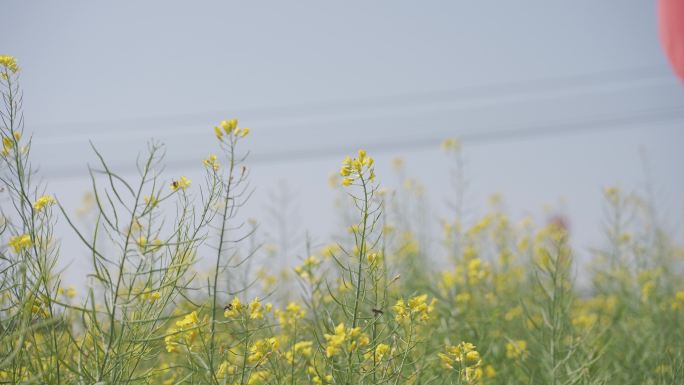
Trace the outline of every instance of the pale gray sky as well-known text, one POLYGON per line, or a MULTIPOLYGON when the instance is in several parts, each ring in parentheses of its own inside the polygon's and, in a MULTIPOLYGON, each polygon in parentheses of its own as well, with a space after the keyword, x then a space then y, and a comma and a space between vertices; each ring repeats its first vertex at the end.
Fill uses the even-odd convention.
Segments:
MULTIPOLYGON (((469 206, 480 213, 489 193, 502 192, 513 215, 540 214, 543 204, 563 201, 580 248, 600 242, 601 189, 616 184, 627 190, 644 188, 643 151, 661 210, 679 232, 684 210, 684 185, 679 167, 684 163, 684 86, 671 74, 658 43, 654 2, 640 0, 508 1, 383 1, 365 2, 275 1, 267 2, 87 1, 35 2, 4 0, 0 8, 0 52, 17 56, 21 67, 27 130, 34 133, 34 162, 40 166, 52 192, 74 209, 87 187, 85 163, 95 161, 86 141, 92 140, 115 165, 128 170, 151 136, 167 143, 170 178, 182 172, 199 181, 201 159, 216 149, 211 128, 219 119, 236 117, 253 130, 249 140, 254 162, 253 181, 258 190, 245 215, 264 218, 269 194, 285 178, 297 194, 301 229, 311 230, 322 241, 334 227, 333 195, 326 180, 344 155, 362 147, 377 155, 379 180, 391 186, 397 182, 389 168, 393 156, 404 155, 410 175, 418 177, 429 189, 434 217, 446 216, 441 203, 449 196, 445 160, 436 145, 442 137, 463 136, 471 189, 469 206), (484 132, 532 129, 544 134, 570 128, 571 134, 512 137, 484 132)), ((65 241, 65 254, 80 258, 77 246, 65 241)), ((70 238, 67 228, 59 231, 70 238)))

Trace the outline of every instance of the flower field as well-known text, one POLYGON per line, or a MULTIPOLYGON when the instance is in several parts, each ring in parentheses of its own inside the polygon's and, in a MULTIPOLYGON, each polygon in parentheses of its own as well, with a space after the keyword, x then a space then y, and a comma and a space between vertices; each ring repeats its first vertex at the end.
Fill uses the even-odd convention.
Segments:
MULTIPOLYGON (((558 218, 539 225, 526 218, 509 218, 496 195, 487 214, 473 221, 462 221, 461 191, 434 238, 439 255, 427 255, 415 215, 404 206, 421 188, 409 185, 401 195, 383 188, 371 153, 361 150, 331 165, 343 223, 336 236, 323 245, 307 241, 307 253, 295 267, 276 272, 263 262, 264 249, 255 239, 257 223, 241 221, 241 214, 250 210, 250 168, 243 142, 251 140, 250 131, 233 118, 208 127, 205 134, 216 136, 215 146, 196 167, 205 169, 203 181, 163 173, 163 150, 153 141, 139 159, 137 178, 123 178, 96 152, 101 164, 91 169, 92 186, 91 223, 83 224, 49 193, 31 163, 31 135, 24 131, 19 70, 15 57, 0 56, 2 107, 0 294, 0 384, 448 384, 635 384, 684 384, 684 249, 660 226, 651 201, 610 187, 604 191, 605 241, 587 266, 579 269, 564 220, 558 218), (78 261, 88 266, 87 286, 77 290, 62 281, 58 267, 60 244, 54 233, 56 220, 67 222, 73 230, 69 235, 87 251, 78 261), (586 287, 576 284, 578 275, 586 278, 586 287)), ((459 176, 462 167, 460 142, 447 138, 441 148, 459 176)))

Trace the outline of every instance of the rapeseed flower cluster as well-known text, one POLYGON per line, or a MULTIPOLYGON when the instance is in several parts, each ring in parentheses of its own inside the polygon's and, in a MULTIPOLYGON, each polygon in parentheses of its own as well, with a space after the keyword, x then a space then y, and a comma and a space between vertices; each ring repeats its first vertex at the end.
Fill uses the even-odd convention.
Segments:
POLYGON ((254 364, 258 364, 266 360, 273 354, 277 354, 280 345, 278 339, 274 337, 269 337, 262 339, 258 340, 253 344, 249 348, 248 362, 254 364))
POLYGON ((285 352, 284 355, 285 360, 291 365, 295 365, 297 357, 301 357, 308 361, 312 357, 313 353, 313 341, 306 340, 304 341, 300 341, 295 343, 292 348, 285 352))
POLYGON ((391 349, 390 345, 383 343, 379 343, 381 344, 376 345, 375 349, 369 351, 364 354, 364 359, 367 361, 378 363, 388 356, 388 353, 391 353, 391 349))
POLYGON ((304 318, 306 314, 305 310, 300 305, 295 302, 289 302, 286 306, 284 310, 277 309, 274 313, 279 322, 280 325, 284 327, 294 327, 298 321, 304 318))
POLYGON ((176 322, 175 327, 168 330, 165 338, 164 339, 167 352, 171 353, 175 353, 179 352, 181 347, 184 346, 189 349, 191 349, 193 343, 199 332, 200 322, 197 311, 193 311, 185 316, 184 318, 176 322))
POLYGON ((36 211, 41 211, 44 207, 53 205, 57 202, 51 196, 47 195, 44 195, 40 197, 34 202, 33 206, 36 211))
POLYGON ((214 132, 217 139, 221 142, 228 138, 243 138, 249 134, 250 130, 249 128, 238 128, 238 123, 237 119, 232 119, 228 120, 224 120, 219 123, 219 125, 214 127, 214 132))
POLYGON ((314 256, 309 256, 304 260, 302 264, 295 267, 295 273, 299 276, 305 281, 313 283, 315 280, 316 275, 314 272, 315 267, 322 263, 314 256))
POLYGON ((77 293, 75 288, 72 284, 72 286, 69 286, 66 290, 62 287, 58 288, 57 290, 57 294, 62 295, 70 299, 71 299, 75 297, 77 293))
POLYGON ((264 313, 268 313, 272 311, 272 304, 270 303, 263 304, 259 297, 255 297, 250 303, 246 305, 241 302, 239 298, 236 295, 231 302, 224 307, 224 316, 227 318, 235 318, 244 317, 248 319, 264 319, 264 313))
POLYGON ((145 195, 143 199, 144 199, 145 205, 150 207, 152 208, 156 207, 159 203, 159 201, 158 197, 155 196, 145 195))
POLYGON ((441 149, 446 152, 456 152, 460 151, 461 147, 461 144, 459 140, 454 138, 447 138, 442 141, 441 145, 441 149))
POLYGON ((1 66, 13 73, 19 72, 19 68, 15 57, 10 55, 0 55, 0 66, 1 66))
POLYGON ((395 314, 395 319, 399 322, 409 320, 414 321, 416 316, 418 321, 425 322, 430 319, 430 314, 434 309, 437 302, 437 298, 433 298, 428 304, 428 295, 426 294, 410 297, 407 302, 403 299, 399 299, 392 308, 395 314))
POLYGON ((267 382, 271 376, 270 372, 266 370, 256 370, 251 372, 250 371, 249 377, 247 381, 247 385, 259 385, 267 383, 267 382))
POLYGON ((272 304, 268 303, 264 304, 260 301, 259 297, 255 297, 249 304, 248 308, 249 318, 252 319, 264 319, 264 313, 269 313, 272 309, 272 304))
POLYGON ((238 369, 236 365, 234 365, 227 361, 223 361, 219 366, 216 373, 217 378, 221 380, 225 379, 228 375, 232 375, 236 374, 238 369))
MULTIPOLYGON (((89 195, 86 208, 95 222, 93 236, 74 228, 92 251, 93 267, 88 289, 78 305, 75 287, 62 288, 60 272, 51 270, 58 258, 50 207, 58 203, 49 195, 33 196, 44 188, 30 183, 29 143, 22 144, 17 126, 2 127, 2 150, 7 165, 0 186, 7 203, 0 222, 8 245, 0 261, 0 383, 131 383, 294 384, 398 384, 441 383, 481 385, 526 384, 647 385, 680 383, 684 367, 680 346, 684 345, 680 326, 684 308, 683 250, 666 235, 643 202, 614 188, 606 189, 608 244, 596 248, 597 260, 585 290, 573 287, 573 254, 564 220, 553 215, 537 234, 531 221, 511 226, 499 195, 490 199, 493 212, 473 221, 462 211, 458 197, 444 225, 443 257, 452 265, 435 278, 432 235, 428 233, 424 186, 398 162, 400 188, 390 194, 370 182, 375 178, 373 160, 363 151, 344 161, 340 173, 344 185, 362 186, 365 195, 352 195, 349 202, 359 216, 345 216, 340 230, 350 229, 313 254, 307 236, 305 260, 294 269, 274 270, 276 249, 257 248, 268 232, 248 234, 249 247, 238 242, 241 227, 231 214, 215 216, 215 207, 243 206, 232 166, 244 167, 236 155, 235 143, 250 132, 233 120, 226 120, 213 129, 231 173, 222 188, 217 182, 192 195, 159 192, 156 174, 136 184, 123 179, 89 195), (196 269, 195 258, 217 244, 230 246, 217 250, 212 280, 196 269), (256 278, 265 288, 250 284, 254 265, 239 258, 252 250, 264 260, 256 278), (176 203, 178 217, 168 221, 156 207, 167 199, 176 203), (144 205, 127 193, 116 195, 117 186, 148 193, 144 205), (220 317, 223 296, 238 292, 245 298, 232 297, 220 317), (161 232, 168 232, 163 253, 159 253, 161 232), (266 294, 279 304, 277 310, 263 300, 266 294), (453 335, 466 342, 451 346, 453 335), (214 223, 224 219, 228 233, 214 223), (633 223, 649 217, 641 228, 633 223)), ((214 183, 221 166, 213 153, 203 161, 214 183)), ((460 165, 462 153, 459 142, 449 139, 442 145, 460 165)), ((0 57, 0 71, 5 77, 18 70, 14 58, 0 57)), ((6 100, 0 109, 17 104, 5 90, 10 82, 0 82, 0 92, 6 100)), ((187 189, 191 182, 182 176, 170 186, 174 192, 187 189)), ((256 222, 247 221, 247 230, 256 230, 256 222)), ((454 185, 460 180, 456 169, 454 185)))
POLYGON ((528 353, 527 350, 527 342, 524 340, 515 340, 507 343, 505 347, 506 347, 506 358, 513 360, 517 360, 526 358, 528 353))
POLYGON ((220 164, 217 159, 217 156, 214 154, 210 154, 209 157, 203 160, 203 163, 206 168, 211 169, 214 171, 218 171, 220 168, 220 164))
POLYGON ((381 265, 383 260, 383 256, 381 252, 371 252, 367 253, 367 259, 369 267, 372 269, 376 268, 381 265))
POLYGON ((343 186, 349 186, 357 180, 367 180, 371 182, 375 180, 374 161, 372 158, 367 155, 365 150, 358 150, 358 154, 357 158, 352 158, 348 156, 343 160, 341 169, 340 170, 340 174, 343 178, 342 183, 343 186))
POLYGON ((171 190, 175 192, 179 190, 184 190, 188 188, 190 186, 191 182, 189 179, 184 176, 182 176, 177 180, 173 180, 171 184, 171 190))
POLYGON ((307 369, 307 373, 310 377, 311 380, 314 385, 326 385, 333 384, 334 380, 333 376, 329 374, 321 375, 317 369, 313 366, 309 366, 307 369))
POLYGON ((360 327, 346 328, 344 323, 339 323, 334 330, 334 334, 324 334, 326 342, 325 352, 327 357, 331 358, 343 352, 350 353, 359 348, 367 346, 370 342, 370 339, 368 335, 362 331, 360 327))
POLYGON ((141 294, 141 298, 146 301, 150 301, 148 302, 153 303, 155 302, 161 298, 161 293, 158 291, 154 291, 150 289, 145 289, 141 294))
POLYGON ((470 384, 479 383, 483 376, 483 370, 481 367, 482 361, 479 353, 476 349, 476 346, 468 342, 463 342, 454 346, 447 346, 445 353, 438 353, 442 366, 447 369, 456 370, 461 378, 470 384))
POLYGON ((684 291, 678 291, 675 295, 675 296, 671 303, 671 309, 674 310, 684 309, 684 291))
POLYGON ((49 314, 48 310, 45 305, 44 301, 38 298, 35 298, 32 302, 31 309, 31 313, 36 316, 44 318, 48 318, 49 314))
POLYGON ((8 136, 3 136, 2 141, 3 148, 1 153, 3 157, 7 157, 16 146, 21 139, 21 133, 18 131, 14 131, 12 135, 8 136))
POLYGON ((9 246, 13 249, 16 254, 31 247, 33 243, 29 234, 23 234, 21 235, 14 236, 9 239, 9 246))

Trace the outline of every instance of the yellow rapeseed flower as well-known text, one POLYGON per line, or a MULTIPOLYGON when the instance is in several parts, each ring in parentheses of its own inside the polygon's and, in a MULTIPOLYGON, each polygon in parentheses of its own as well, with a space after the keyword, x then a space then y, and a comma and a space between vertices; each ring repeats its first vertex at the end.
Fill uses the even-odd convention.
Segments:
POLYGON ((330 358, 342 352, 350 353, 359 348, 366 346, 370 343, 370 339, 367 334, 362 332, 360 327, 346 328, 344 323, 339 323, 334 330, 334 334, 324 334, 326 341, 326 356, 330 358))
POLYGON ((216 137, 219 141, 223 142, 225 137, 236 139, 245 137, 249 134, 250 130, 249 128, 237 128, 238 123, 237 119, 231 119, 229 120, 224 120, 219 123, 219 125, 214 127, 214 133, 216 137))
POLYGON ((281 326, 294 326, 298 320, 304 318, 306 314, 305 310, 301 306, 295 302, 289 302, 285 309, 286 310, 275 310, 275 315, 278 319, 281 326))
POLYGON ((243 306, 239 298, 237 296, 233 298, 233 299, 224 309, 224 316, 227 318, 233 318, 239 315, 241 311, 243 306))
POLYGON ((137 244, 140 248, 144 248, 146 246, 147 242, 147 238, 144 236, 140 236, 137 240, 136 242, 137 244))
POLYGON ((249 315, 250 319, 263 319, 264 312, 270 312, 273 306, 269 303, 263 305, 260 301, 258 297, 255 297, 253 301, 249 305, 248 310, 249 308, 249 315))
POLYGON ((247 360, 251 363, 258 363, 262 362, 268 358, 272 354, 277 352, 279 347, 279 341, 275 337, 263 338, 265 339, 257 340, 249 349, 249 354, 247 360))
POLYGON ((178 189, 184 190, 190 186, 191 182, 191 181, 184 176, 181 176, 179 180, 173 180, 171 184, 171 189, 174 191, 180 190, 178 189))
POLYGON ((188 347, 192 344, 195 338, 199 335, 198 328, 200 324, 197 311, 193 311, 185 316, 182 320, 177 321, 174 328, 170 328, 167 332, 167 334, 164 339, 167 352, 171 353, 178 352, 180 347, 184 345, 188 347))
POLYGON ((238 123, 237 119, 231 119, 229 120, 225 120, 220 123, 220 127, 224 130, 226 134, 229 134, 233 132, 237 127, 238 123))
POLYGON ((392 308, 395 313, 395 319, 400 322, 406 320, 414 320, 413 316, 417 315, 419 320, 424 322, 428 320, 430 314, 434 309, 437 301, 434 297, 429 303, 427 301, 428 297, 427 293, 422 295, 414 296, 405 302, 404 299, 399 299, 392 308))
POLYGON ((304 358, 308 360, 312 356, 313 352, 313 341, 301 341, 294 344, 284 355, 287 362, 291 365, 295 365, 296 357, 299 356, 304 358))
POLYGON ((678 291, 675 295, 673 300, 671 303, 671 309, 674 310, 684 309, 684 291, 678 291))
POLYGON ((514 340, 516 341, 511 341, 506 344, 506 357, 513 360, 524 359, 527 355, 527 342, 523 340, 514 340))
POLYGON ((442 366, 447 369, 457 370, 461 378, 465 379, 467 383, 475 383, 482 377, 483 373, 481 366, 482 361, 479 353, 476 349, 476 346, 468 342, 462 342, 455 346, 447 346, 444 353, 438 353, 442 366))
POLYGON ((15 253, 18 253, 23 250, 30 248, 32 245, 32 241, 30 235, 26 234, 14 236, 9 239, 9 246, 12 247, 15 253))
POLYGON ((214 171, 218 171, 220 167, 220 163, 217 160, 217 156, 214 154, 210 154, 208 158, 203 160, 203 163, 206 168, 210 168, 214 170, 214 171))
POLYGON ((339 173, 343 178, 341 184, 344 186, 348 186, 358 179, 365 179, 372 182, 375 178, 374 166, 374 159, 368 156, 365 150, 358 150, 357 158, 352 158, 349 156, 345 157, 342 163, 342 166, 339 173))
POLYGON ((36 200, 33 205, 34 209, 38 211, 42 210, 45 206, 47 206, 55 204, 56 202, 51 196, 47 195, 43 195, 36 200))
POLYGON ((461 146, 460 142, 458 139, 452 138, 447 138, 442 141, 441 146, 442 150, 446 152, 456 152, 460 150, 461 146))
POLYGON ((384 357, 389 353, 391 349, 389 345, 381 343, 376 346, 374 350, 369 351, 364 354, 364 359, 368 361, 372 361, 377 363, 383 360, 384 357))
POLYGON ((0 66, 4 67, 5 69, 10 71, 13 73, 19 72, 19 68, 15 57, 10 55, 0 55, 0 66))
POLYGON ((10 153, 15 147, 21 138, 21 133, 17 131, 14 131, 12 136, 4 136, 2 139, 2 156, 8 156, 10 153))
POLYGON ((157 197, 153 196, 146 195, 145 197, 144 195, 144 201, 147 206, 154 207, 158 205, 159 201, 157 197))
POLYGON ((223 136, 224 134, 220 127, 216 126, 214 127, 214 131, 216 138, 220 141, 224 140, 223 139, 223 136))
POLYGON ((75 287, 73 286, 69 286, 66 291, 65 294, 67 298, 71 298, 70 299, 75 297, 77 293, 75 287))
POLYGON ((236 373, 238 369, 235 365, 231 365, 228 361, 225 361, 220 364, 218 369, 216 373, 217 378, 222 379, 223 379, 228 375, 232 375, 236 373))

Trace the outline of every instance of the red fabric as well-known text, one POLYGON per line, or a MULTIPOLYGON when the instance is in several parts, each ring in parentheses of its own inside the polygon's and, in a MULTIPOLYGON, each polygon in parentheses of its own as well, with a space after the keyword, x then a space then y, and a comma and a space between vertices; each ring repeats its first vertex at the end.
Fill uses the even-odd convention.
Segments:
POLYGON ((684 0, 659 0, 658 6, 659 28, 660 39, 664 50, 675 72, 680 79, 684 82, 684 0))

